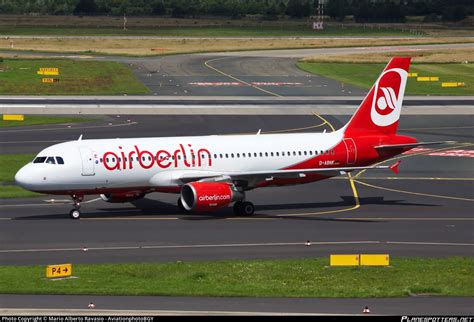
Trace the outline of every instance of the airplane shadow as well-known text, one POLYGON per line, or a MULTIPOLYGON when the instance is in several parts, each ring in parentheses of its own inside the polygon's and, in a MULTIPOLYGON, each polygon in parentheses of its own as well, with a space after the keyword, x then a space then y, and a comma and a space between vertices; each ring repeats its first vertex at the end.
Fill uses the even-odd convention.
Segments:
MULTIPOLYGON (((97 208, 95 212, 89 212, 83 209, 82 218, 87 219, 101 219, 122 218, 122 219, 147 216, 160 216, 160 218, 173 218, 177 217, 181 220, 218 220, 234 218, 246 218, 235 216, 231 207, 227 207, 208 214, 183 214, 177 206, 157 200, 145 198, 130 203, 133 205, 127 207, 103 208, 97 208)), ((289 204, 260 205, 255 207, 255 213, 251 218, 304 220, 313 221, 334 221, 373 222, 376 220, 355 220, 323 217, 315 217, 320 211, 323 216, 325 211, 330 211, 340 209, 347 209, 355 206, 355 200, 353 196, 341 196, 341 201, 332 202, 299 203, 289 204), (287 215, 283 214, 275 214, 274 211, 296 211, 296 212, 287 215), (301 210, 301 215, 299 216, 297 211, 301 210), (314 213, 314 215, 308 215, 308 213, 314 213)), ((435 207, 440 205, 432 204, 407 202, 398 199, 386 200, 382 195, 381 197, 373 197, 359 198, 360 205, 377 205, 393 207, 408 207, 412 206, 435 207)), ((16 217, 12 220, 37 220, 60 219, 69 219, 68 213, 60 214, 16 217)))

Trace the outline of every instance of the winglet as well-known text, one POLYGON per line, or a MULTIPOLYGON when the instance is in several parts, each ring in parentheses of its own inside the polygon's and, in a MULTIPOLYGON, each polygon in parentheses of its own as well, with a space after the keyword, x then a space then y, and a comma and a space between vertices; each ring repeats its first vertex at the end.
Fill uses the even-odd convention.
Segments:
POLYGON ((401 160, 398 160, 397 162, 389 166, 390 169, 396 174, 400 173, 399 172, 399 169, 398 168, 401 162, 401 160))

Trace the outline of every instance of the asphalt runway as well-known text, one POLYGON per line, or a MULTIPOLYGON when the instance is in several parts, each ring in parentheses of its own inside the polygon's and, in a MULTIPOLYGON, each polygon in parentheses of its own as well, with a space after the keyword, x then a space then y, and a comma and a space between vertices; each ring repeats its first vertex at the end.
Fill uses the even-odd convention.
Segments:
MULTIPOLYGON (((251 218, 235 218, 229 207, 208 215, 181 215, 175 205, 178 196, 154 193, 134 203, 110 204, 100 201, 84 204, 82 220, 76 222, 68 218, 69 205, 44 203, 48 197, 2 200, 0 207, 0 265, 44 264, 54 262, 84 263, 230 259, 235 258, 280 258, 326 256, 332 253, 388 253, 394 256, 472 256, 474 248, 473 223, 474 168, 472 161, 474 119, 472 115, 458 116, 402 116, 399 133, 416 136, 420 141, 456 140, 456 144, 432 147, 423 154, 403 155, 399 175, 380 171, 366 172, 355 178, 355 189, 351 187, 349 180, 343 177, 305 185, 253 190, 246 197, 256 204, 256 215, 251 218), (306 240, 312 241, 312 246, 303 246, 306 240)), ((190 117, 174 116, 109 116, 90 125, 81 124, 2 129, 1 153, 33 153, 51 144, 77 138, 82 133, 86 139, 98 138, 246 133, 291 131, 331 130, 323 120, 315 116, 195 116, 190 117)), ((322 116, 337 129, 349 116, 322 116)))
POLYGON ((315 56, 326 56, 357 53, 397 52, 416 52, 423 49, 441 49, 474 48, 473 44, 461 44, 385 46, 384 46, 364 47, 328 48, 265 50, 186 55, 176 55, 156 57, 130 58, 111 57, 106 59, 120 61, 130 66, 139 80, 143 82, 150 90, 152 95, 165 96, 253 96, 288 97, 317 96, 348 96, 365 95, 367 91, 341 82, 306 72, 297 68, 296 63, 300 58, 315 56))
POLYGON ((137 76, 151 91, 154 95, 197 96, 288 96, 348 96, 365 94, 362 89, 300 70, 296 66, 297 59, 292 58, 232 57, 222 57, 211 55, 180 55, 157 59, 152 59, 145 61, 128 63, 137 76))
POLYGON ((81 295, 77 296, 63 295, 0 295, 0 302, 2 306, 9 309, 0 309, 0 315, 44 315, 51 316, 59 312, 65 315, 197 315, 249 315, 262 314, 266 315, 277 314, 281 315, 290 314, 302 315, 306 314, 321 315, 362 315, 362 311, 367 305, 371 311, 370 315, 461 315, 472 315, 473 298, 467 297, 432 297, 428 296, 397 298, 375 298, 343 299, 319 298, 232 298, 220 297, 216 298, 204 297, 172 297, 150 296, 97 296, 81 295), (87 309, 87 305, 92 302, 97 306, 94 310, 87 309))

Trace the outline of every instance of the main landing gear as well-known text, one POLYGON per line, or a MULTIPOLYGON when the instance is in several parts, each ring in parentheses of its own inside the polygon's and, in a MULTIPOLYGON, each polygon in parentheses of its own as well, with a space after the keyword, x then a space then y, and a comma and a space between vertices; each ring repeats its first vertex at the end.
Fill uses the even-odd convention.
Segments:
POLYGON ((79 210, 81 205, 79 204, 83 201, 84 197, 85 196, 72 195, 71 197, 73 201, 74 207, 69 213, 69 216, 73 219, 79 219, 81 214, 79 210))
POLYGON ((253 204, 253 203, 247 201, 241 202, 243 201, 238 201, 237 203, 236 201, 233 207, 234 214, 237 216, 252 216, 254 213, 255 208, 253 204))

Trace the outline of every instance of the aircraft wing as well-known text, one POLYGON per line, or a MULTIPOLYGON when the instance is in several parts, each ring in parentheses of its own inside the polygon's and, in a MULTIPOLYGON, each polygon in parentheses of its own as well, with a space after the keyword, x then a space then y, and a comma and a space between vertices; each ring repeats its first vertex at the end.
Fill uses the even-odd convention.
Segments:
POLYGON ((237 180, 271 180, 275 178, 303 178, 310 174, 319 174, 327 176, 337 176, 349 172, 359 170, 390 169, 396 173, 398 173, 398 166, 401 161, 397 161, 395 164, 388 166, 379 166, 355 167, 324 168, 302 169, 278 170, 259 171, 237 172, 213 172, 189 173, 181 175, 179 178, 182 182, 203 181, 224 181, 228 180, 232 181, 237 180))

